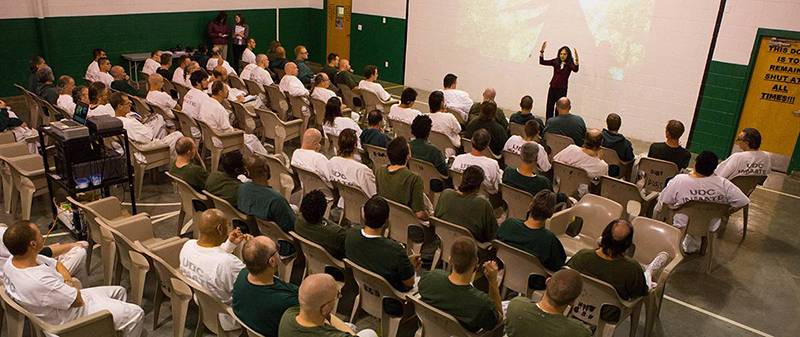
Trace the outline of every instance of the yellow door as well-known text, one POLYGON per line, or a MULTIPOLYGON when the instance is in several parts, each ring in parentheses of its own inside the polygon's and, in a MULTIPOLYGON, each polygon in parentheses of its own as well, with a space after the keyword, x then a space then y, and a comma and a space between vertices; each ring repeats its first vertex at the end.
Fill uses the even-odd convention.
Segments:
POLYGON ((737 135, 745 127, 757 128, 762 134, 762 150, 787 156, 791 156, 800 132, 800 119, 793 116, 793 112, 800 110, 800 40, 795 40, 767 37, 762 37, 745 100, 738 128, 737 135))
POLYGON ((349 59, 350 43, 350 32, 351 18, 352 0, 327 0, 327 53, 337 53, 341 58, 345 58, 349 59))

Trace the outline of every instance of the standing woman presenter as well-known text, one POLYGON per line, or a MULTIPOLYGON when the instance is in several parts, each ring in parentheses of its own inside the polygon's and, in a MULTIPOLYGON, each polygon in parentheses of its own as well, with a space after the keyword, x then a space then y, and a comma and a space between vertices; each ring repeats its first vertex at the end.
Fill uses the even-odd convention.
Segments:
POLYGON ((573 52, 566 46, 561 47, 558 52, 558 57, 553 59, 547 60, 544 59, 544 53, 548 41, 544 41, 540 50, 539 61, 540 65, 553 66, 553 75, 549 83, 549 86, 546 109, 546 119, 549 119, 555 115, 555 110, 554 106, 557 100, 563 97, 567 97, 568 83, 571 72, 578 72, 579 68, 578 54, 575 48, 573 61, 573 52))

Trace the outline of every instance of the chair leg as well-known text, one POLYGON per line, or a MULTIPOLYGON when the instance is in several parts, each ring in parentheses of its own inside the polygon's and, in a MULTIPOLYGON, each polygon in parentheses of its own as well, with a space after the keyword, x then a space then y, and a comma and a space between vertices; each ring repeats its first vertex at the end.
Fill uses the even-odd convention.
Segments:
POLYGON ((747 230, 749 214, 749 205, 745 205, 743 209, 743 224, 741 241, 740 242, 744 241, 747 234, 747 230))
POLYGON ((22 220, 30 220, 31 208, 32 203, 35 190, 30 189, 26 189, 20 190, 21 210, 20 216, 22 220))
POLYGON ((178 216, 177 229, 177 235, 180 235, 183 227, 186 213, 185 212, 183 209, 181 209, 178 216))
POLYGON ((402 318, 400 317, 389 317, 388 315, 384 314, 381 320, 381 325, 382 327, 381 332, 381 336, 388 337, 396 337, 397 335, 402 318))
POLYGON ((157 330, 158 325, 161 306, 163 300, 164 294, 161 288, 160 280, 156 279, 156 288, 153 303, 154 307, 153 308, 153 331, 157 330))
POLYGON ((438 264, 439 261, 441 257, 441 248, 437 248, 434 253, 433 259, 432 261, 431 270, 434 270, 438 264))
POLYGON ((87 274, 87 275, 91 275, 91 265, 92 257, 94 249, 94 245, 97 244, 91 239, 90 235, 87 241, 88 241, 87 254, 85 263, 87 274))
POLYGON ((187 319, 189 300, 180 299, 173 294, 173 296, 171 299, 171 306, 173 326, 173 330, 174 336, 184 336, 186 319, 187 319))
POLYGON ((3 182, 3 195, 4 209, 6 213, 10 214, 12 211, 12 202, 16 194, 16 189, 13 182, 10 178, 3 177, 2 184, 3 182))
POLYGON ((705 270, 706 274, 710 274, 712 266, 713 261, 714 249, 714 243, 715 239, 713 235, 709 235, 707 241, 706 262, 706 266, 705 270))
POLYGON ((114 284, 114 280, 116 276, 115 270, 116 264, 116 246, 112 243, 102 243, 101 246, 101 261, 103 269, 104 281, 104 285, 110 285, 114 284))
POLYGON ((639 304, 635 306, 632 310, 633 310, 630 316, 630 326, 629 337, 636 337, 636 331, 637 333, 640 318, 641 310, 643 309, 641 304, 642 302, 639 303, 639 304))
POLYGON ((217 171, 221 154, 221 150, 216 149, 212 149, 214 150, 211 150, 211 171, 217 171))
POLYGON ((136 164, 135 166, 134 164, 134 176, 135 174, 134 181, 135 185, 134 186, 135 195, 137 199, 141 198, 141 193, 143 186, 143 182, 145 170, 145 168, 140 166, 141 165, 136 164))
POLYGON ((349 322, 352 323, 353 323, 354 319, 356 316, 360 307, 360 294, 357 294, 355 298, 349 322))
POLYGON ((649 337, 651 336, 657 314, 657 310, 656 299, 659 293, 652 293, 647 295, 645 299, 645 326, 644 337, 649 337))
POLYGON ((198 305, 198 316, 197 323, 195 329, 194 337, 202 337, 203 335, 204 330, 203 317, 202 309, 203 308, 198 305))

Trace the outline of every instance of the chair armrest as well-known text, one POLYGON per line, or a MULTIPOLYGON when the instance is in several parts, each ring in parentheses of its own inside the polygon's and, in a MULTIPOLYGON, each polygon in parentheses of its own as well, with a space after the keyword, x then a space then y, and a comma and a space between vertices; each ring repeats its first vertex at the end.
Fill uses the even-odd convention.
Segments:
POLYGON ((547 221, 546 226, 553 234, 558 235, 565 234, 571 219, 571 209, 566 209, 556 213, 547 221))
POLYGON ((175 295, 182 300, 191 300, 193 293, 190 287, 186 283, 179 279, 173 277, 170 280, 173 292, 172 295, 175 295))
POLYGON ((673 270, 681 263, 683 259, 683 255, 678 255, 671 260, 661 271, 657 282, 659 286, 664 285, 668 279, 671 275, 673 270))
POLYGON ((101 216, 109 220, 112 220, 119 217, 123 215, 122 207, 118 198, 112 197, 96 200, 85 205, 93 210, 101 216))
POLYGON ((283 123, 283 126, 287 128, 297 125, 302 125, 303 121, 302 119, 296 119, 286 122, 283 123))
POLYGON ((145 257, 144 255, 135 251, 131 250, 129 253, 132 265, 141 271, 145 272, 149 270, 149 263, 145 257))
POLYGON ((135 150, 141 153, 154 152, 162 150, 169 150, 169 145, 165 143, 158 141, 153 141, 145 144, 132 142, 131 143, 135 150))
POLYGON ((142 241, 153 238, 153 230, 150 218, 146 213, 140 213, 114 223, 113 228, 117 230, 131 241, 141 240, 142 241))
POLYGON ((231 130, 220 131, 216 131, 219 132, 214 135, 214 136, 220 138, 231 138, 236 136, 240 136, 244 134, 244 131, 239 129, 229 129, 231 130))
POLYGON ((85 336, 86 332, 89 331, 106 332, 115 330, 112 313, 107 310, 101 310, 92 314, 81 317, 57 326, 46 324, 44 330, 48 332, 62 337, 85 336))
POLYGON ((650 202, 656 200, 660 194, 660 192, 650 192, 649 194, 645 195, 643 191, 640 191, 642 198, 645 202, 650 202))

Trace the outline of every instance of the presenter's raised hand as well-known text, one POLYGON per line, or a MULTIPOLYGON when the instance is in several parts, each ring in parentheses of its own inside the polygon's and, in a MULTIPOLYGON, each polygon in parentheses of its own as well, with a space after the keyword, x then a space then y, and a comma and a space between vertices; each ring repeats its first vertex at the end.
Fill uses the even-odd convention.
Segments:
POLYGON ((573 48, 573 51, 575 63, 576 65, 579 61, 579 58, 577 50, 577 48, 573 48))
POLYGON ((544 53, 545 49, 547 45, 547 41, 544 41, 540 50, 540 53, 544 53))

